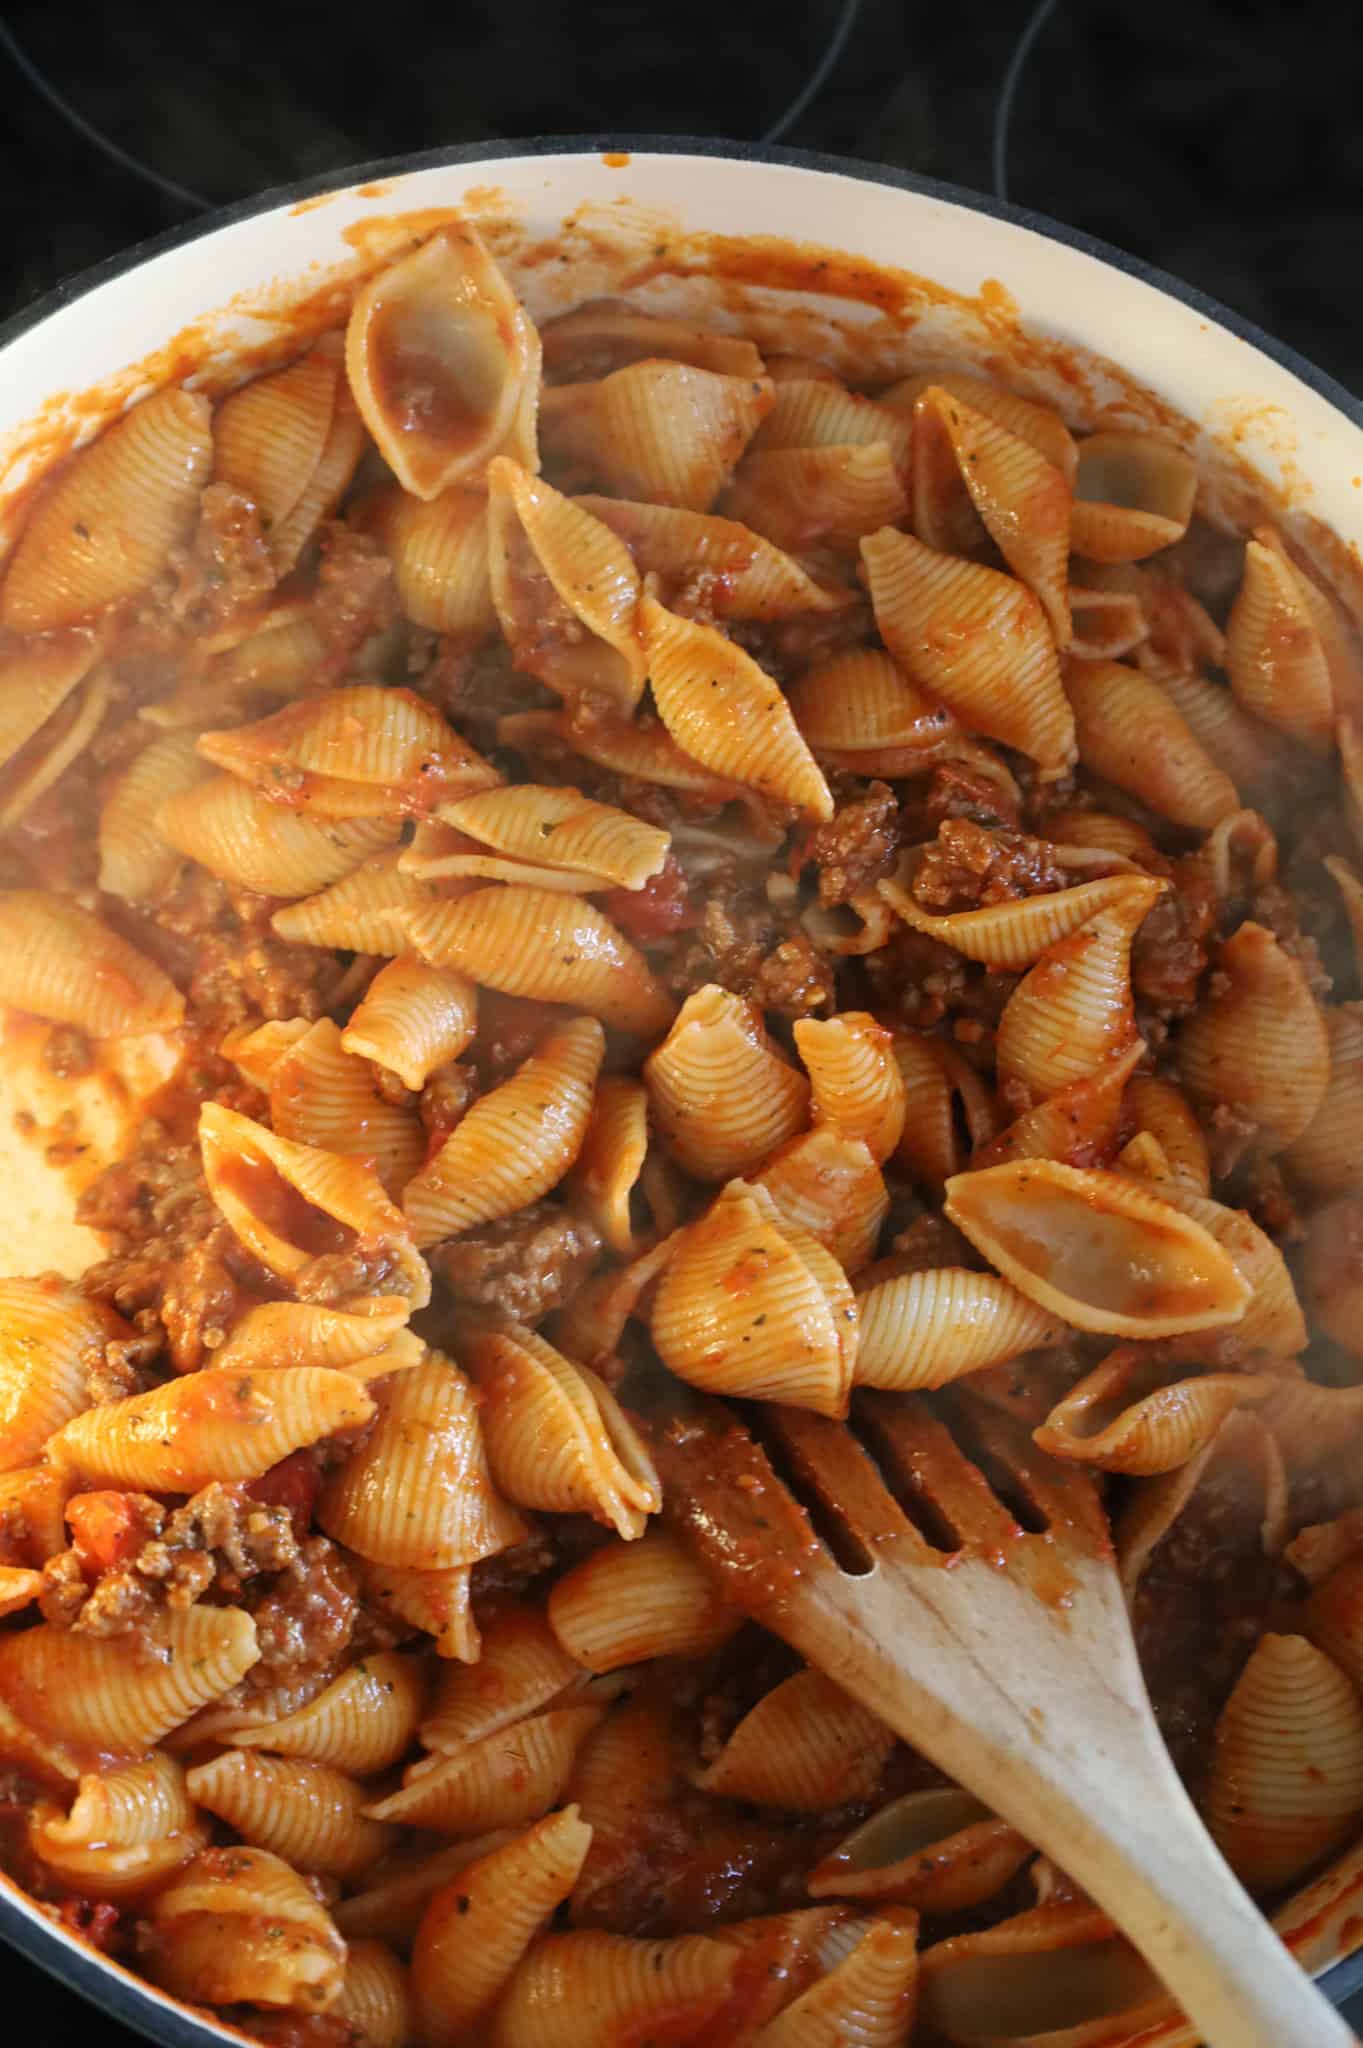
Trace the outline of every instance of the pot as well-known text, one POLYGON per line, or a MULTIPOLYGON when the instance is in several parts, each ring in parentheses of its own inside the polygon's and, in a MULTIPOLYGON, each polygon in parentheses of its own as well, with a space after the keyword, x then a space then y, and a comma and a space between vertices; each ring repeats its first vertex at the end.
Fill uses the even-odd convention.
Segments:
MULTIPOLYGON (((889 376, 954 360, 1002 374, 1019 389, 1062 408, 1079 427, 1153 424, 1195 456, 1219 506, 1239 524, 1269 515, 1308 547, 1346 605, 1363 621, 1363 406, 1299 356, 1185 286, 1074 231, 979 196, 874 167, 800 153, 721 144, 570 140, 518 146, 478 145, 364 167, 239 204, 106 262, 0 326, 0 556, 12 541, 33 483, 57 459, 158 383, 187 380, 212 392, 297 352, 309 336, 342 320, 359 281, 458 209, 476 220, 537 321, 593 297, 625 291, 650 311, 691 311, 832 359, 851 349, 889 376)), ((173 2048, 247 2038, 168 1997, 66 1933, 7 1879, 0 1879, 0 1937, 120 2021, 173 2048)), ((12 1137, 13 1109, 25 1096, 8 1051, 0 1083, 0 1169, 26 1194, 6 1270, 79 1269, 95 1252, 70 1217, 70 1192, 12 1137)), ((1344 1960, 1363 1939, 1363 1846, 1305 1889, 1277 1918, 1291 1946, 1337 2000, 1363 1982, 1363 1955, 1344 1960)), ((1185 2048, 1192 2035, 1175 2024, 1141 2033, 1142 2048, 1185 2048)))

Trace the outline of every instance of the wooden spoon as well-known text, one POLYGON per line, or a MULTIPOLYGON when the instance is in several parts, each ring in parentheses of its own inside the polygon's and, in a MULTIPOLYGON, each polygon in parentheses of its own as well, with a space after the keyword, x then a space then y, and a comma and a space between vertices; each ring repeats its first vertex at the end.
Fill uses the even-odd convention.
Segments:
POLYGON ((654 1438, 673 1517, 739 1604, 1059 1862, 1143 1953, 1213 2048, 1358 2048, 1349 2027, 1299 1968, 1215 1849, 1172 1766, 1144 1690, 1101 1504, 1089 1475, 1043 1455, 1013 1419, 969 1399, 952 1405, 971 1457, 921 1397, 860 1394, 849 1427, 795 1409, 763 1407, 757 1422, 770 1456, 728 1411, 713 1403, 659 1425, 654 1438))

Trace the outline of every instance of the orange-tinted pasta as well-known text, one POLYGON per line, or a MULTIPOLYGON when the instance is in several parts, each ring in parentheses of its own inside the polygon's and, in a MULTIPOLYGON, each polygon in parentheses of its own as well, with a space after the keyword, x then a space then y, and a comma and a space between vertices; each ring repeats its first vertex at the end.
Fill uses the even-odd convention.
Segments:
POLYGON ((697 1402, 739 1401, 778 1464, 798 1435, 766 1402, 857 1422, 908 1398, 970 1437, 993 1406, 1027 1423, 1038 1459, 1090 1474, 1108 1504, 1139 1655, 1176 1760, 1233 1867, 1270 1899, 1363 1831, 1363 743, 1359 635, 1292 535, 1212 530, 1193 458, 1169 435, 1060 412, 942 356, 930 322, 874 361, 721 308, 702 324, 630 297, 534 323, 491 236, 441 220, 355 286, 347 325, 232 389, 155 391, 40 485, 0 578, 0 994, 20 1076, 31 1046, 42 1068, 19 1131, 90 1182, 78 1213, 103 1255, 0 1280, 0 1759, 21 1809, 4 1853, 50 1912, 96 1922, 160 1986, 268 2038, 390 2048, 617 2048, 626 2040, 785 2048, 1090 2039, 1086 1972, 1136 2013, 1160 2010, 1145 1965, 1030 1843, 739 1610, 680 1534, 662 1446, 697 1402), (132 1115, 116 1158, 83 1125, 89 1102, 132 1115))

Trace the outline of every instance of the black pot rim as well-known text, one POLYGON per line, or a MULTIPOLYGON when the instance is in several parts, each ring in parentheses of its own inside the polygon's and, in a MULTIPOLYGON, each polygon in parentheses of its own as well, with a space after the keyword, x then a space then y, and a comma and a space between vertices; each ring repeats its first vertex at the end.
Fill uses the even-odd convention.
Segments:
MULTIPOLYGON (((684 136, 590 134, 476 142, 380 159, 269 188, 258 195, 206 212, 78 273, 0 323, 0 351, 56 314, 148 260, 270 211, 343 188, 419 171, 480 163, 494 159, 626 152, 632 155, 693 156, 767 163, 841 176, 915 193, 1016 225, 1086 254, 1174 299, 1262 352, 1363 431, 1363 401, 1298 351, 1198 289, 1100 239, 1037 212, 963 187, 891 167, 816 151, 684 136)), ((187 2009, 166 2008, 108 1965, 93 1951, 69 1942, 37 1912, 30 1914, 0 1885, 0 1938, 61 1982, 119 2021, 170 2048, 200 2048, 216 2037, 187 2009)), ((1323 1973, 1319 1987, 1337 2006, 1363 1987, 1363 1948, 1323 1973)))

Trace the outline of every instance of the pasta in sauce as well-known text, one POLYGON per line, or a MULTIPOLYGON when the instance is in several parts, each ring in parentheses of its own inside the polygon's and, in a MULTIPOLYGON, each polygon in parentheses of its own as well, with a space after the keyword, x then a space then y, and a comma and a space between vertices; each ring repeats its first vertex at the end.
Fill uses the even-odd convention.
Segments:
POLYGON ((951 369, 853 390, 824 364, 605 301, 536 329, 472 227, 448 225, 367 283, 342 333, 219 402, 173 389, 148 397, 42 487, 0 584, 0 1003, 43 1020, 53 1076, 90 1072, 109 1040, 169 1032, 179 1064, 80 1211, 109 1249, 83 1276, 0 1281, 0 1755, 6 1864, 52 1915, 175 1994, 287 2048, 959 2042, 1047 2037, 1103 2010, 1157 2011, 1159 1992, 1105 1918, 1029 1843, 736 1609, 673 1533, 650 1443, 694 1393, 845 1415, 862 1386, 1004 1405, 1103 1487, 1148 1684, 1170 1748, 1231 1864, 1269 1906, 1363 1828, 1363 1012, 1353 937, 1363 896, 1362 657, 1350 622, 1275 530, 1230 536, 1201 514, 1189 458, 1149 433, 1074 434, 1053 410, 951 369), (1056 1997, 1075 1951, 1087 1990, 1056 1997))

